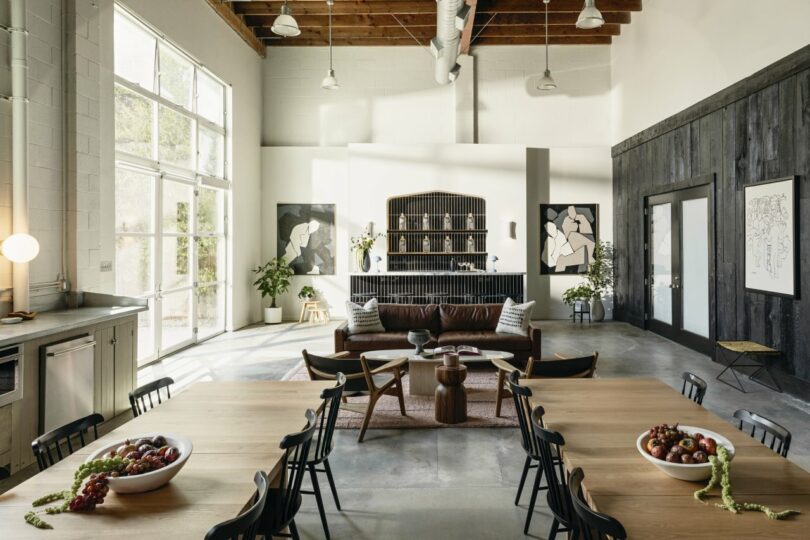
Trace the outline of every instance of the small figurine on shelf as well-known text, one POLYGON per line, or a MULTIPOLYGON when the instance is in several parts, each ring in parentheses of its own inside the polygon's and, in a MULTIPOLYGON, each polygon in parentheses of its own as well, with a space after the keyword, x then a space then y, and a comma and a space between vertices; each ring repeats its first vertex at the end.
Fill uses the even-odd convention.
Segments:
POLYGON ((422 229, 425 230, 430 230, 431 228, 430 218, 428 213, 424 213, 422 219, 422 229))
POLYGON ((472 253, 476 251, 475 241, 472 235, 469 235, 467 239, 467 252, 472 253))
POLYGON ((444 249, 445 253, 449 253, 453 251, 452 246, 452 241, 449 235, 446 235, 444 239, 444 249))
POLYGON ((445 213, 443 220, 443 229, 446 230, 452 230, 452 219, 449 213, 445 213))
POLYGON ((401 213, 398 220, 398 226, 399 230, 407 230, 407 219, 403 212, 401 213))
POLYGON ((467 216, 466 221, 466 225, 468 230, 473 230, 476 228, 475 223, 475 218, 471 212, 467 216))
POLYGON ((402 253, 407 253, 407 243, 406 239, 403 234, 402 236, 401 234, 399 241, 399 252, 402 253))
POLYGON ((432 252, 431 251, 431 243, 429 238, 426 234, 422 242, 422 244, 423 252, 428 253, 432 252))

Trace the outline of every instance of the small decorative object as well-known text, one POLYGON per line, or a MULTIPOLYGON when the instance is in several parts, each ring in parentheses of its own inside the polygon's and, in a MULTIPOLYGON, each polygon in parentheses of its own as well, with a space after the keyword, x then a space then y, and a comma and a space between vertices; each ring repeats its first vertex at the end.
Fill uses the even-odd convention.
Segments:
POLYGON ((422 219, 422 229, 425 230, 430 230, 431 228, 430 217, 428 213, 424 213, 422 219))
POLYGON ((264 319, 266 324, 280 323, 282 319, 282 307, 276 307, 276 298, 287 291, 291 285, 290 278, 294 275, 292 269, 288 264, 284 256, 279 258, 274 258, 264 265, 257 267, 253 272, 260 277, 253 283, 261 293, 263 298, 269 296, 271 299, 271 306, 264 309, 264 319))
POLYGON ((455 257, 450 259, 449 270, 452 272, 456 271, 457 269, 455 257))
POLYGON ((423 252, 428 253, 431 251, 431 245, 429 237, 426 234, 422 242, 422 246, 423 252))
POLYGON ((336 238, 335 215, 335 204, 277 204, 277 254, 282 255, 287 260, 295 275, 332 275, 336 273, 335 260, 336 238))
POLYGON ((453 251, 452 246, 452 241, 449 235, 446 235, 444 239, 444 252, 449 253, 453 251))
POLYGON ((445 353, 443 357, 443 364, 447 367, 458 367, 459 363, 459 355, 455 353, 445 353))
POLYGON ((492 255, 488 258, 492 264, 492 271, 493 273, 497 272, 496 264, 499 259, 496 255, 492 255))
POLYGON ((744 261, 745 290, 793 298, 796 293, 796 266, 795 261, 797 240, 796 236, 796 205, 795 177, 787 177, 774 180, 744 185, 745 214, 744 261))
POLYGON ((475 271, 476 269, 475 263, 471 262, 467 264, 469 264, 469 270, 471 271, 475 271))
POLYGON ((471 212, 467 214, 466 222, 466 226, 468 230, 473 230, 476 228, 475 223, 475 219, 472 213, 471 212))
POLYGON ((407 230, 407 219, 403 212, 401 213, 398 219, 398 226, 399 230, 407 230))
POLYGON ((598 229, 597 204, 540 204, 541 234, 540 275, 579 274, 586 274, 589 264, 593 263, 593 255, 596 243, 596 233, 598 229))
POLYGON ((414 330, 409 330, 407 337, 408 342, 415 346, 415 350, 414 354, 419 355, 424 352, 424 346, 430 339, 430 332, 426 329, 418 329, 414 330))
POLYGON ((5 317, 0 319, 0 323, 5 325, 22 323, 23 319, 23 318, 18 316, 16 317, 5 317))
POLYGON ((476 251, 475 241, 472 235, 469 235, 467 239, 466 245, 467 247, 467 252, 472 253, 476 251))
POLYGON ((376 271, 378 274, 380 271, 380 267, 379 263, 380 263, 382 259, 379 255, 375 255, 373 259, 375 259, 374 260, 376 271))
POLYGON ((7 317, 20 317, 23 321, 33 320, 38 316, 38 312, 34 311, 15 311, 7 314, 7 317))
POLYGON ((401 235, 399 241, 399 252, 402 253, 407 253, 407 242, 405 237, 401 235))
POLYGON ((311 301, 315 296, 315 290, 312 286, 306 285, 301 288, 297 296, 300 300, 307 301, 311 301))
POLYGON ((371 265, 370 255, 369 253, 377 239, 384 236, 384 234, 370 235, 368 233, 364 233, 360 236, 351 238, 352 249, 355 253, 356 267, 364 272, 369 272, 371 265))
POLYGON ((449 213, 445 213, 443 220, 443 226, 444 230, 452 230, 452 219, 449 213))

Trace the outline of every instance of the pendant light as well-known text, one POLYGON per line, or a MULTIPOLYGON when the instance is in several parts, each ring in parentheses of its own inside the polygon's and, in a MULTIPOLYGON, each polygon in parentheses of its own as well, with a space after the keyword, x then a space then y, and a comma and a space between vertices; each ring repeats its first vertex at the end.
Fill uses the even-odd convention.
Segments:
POLYGON ((301 32, 296 21, 292 16, 292 12, 288 5, 287 0, 284 3, 281 7, 280 15, 275 19, 271 28, 272 32, 283 37, 294 37, 300 35, 301 32))
POLYGON ((595 7, 595 0, 585 0, 585 4, 583 9, 580 14, 576 23, 576 27, 580 29, 592 29, 601 27, 604 23, 604 19, 600 11, 595 7))
POLYGON ((557 85, 551 75, 549 68, 549 55, 548 18, 548 5, 551 0, 543 0, 545 7, 545 49, 546 65, 544 73, 538 84, 537 89, 544 91, 550 91, 556 89, 557 85))
POLYGON ((321 84, 322 88, 328 90, 335 90, 339 89, 339 85, 336 79, 333 67, 332 40, 332 7, 334 3, 334 0, 325 0, 328 6, 329 20, 329 69, 327 75, 323 80, 321 84))

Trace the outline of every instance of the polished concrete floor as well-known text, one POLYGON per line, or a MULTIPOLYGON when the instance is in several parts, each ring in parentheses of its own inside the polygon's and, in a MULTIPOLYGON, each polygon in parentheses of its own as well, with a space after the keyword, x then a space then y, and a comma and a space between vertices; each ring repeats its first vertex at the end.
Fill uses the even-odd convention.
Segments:
MULTIPOLYGON (((522 529, 529 494, 525 493, 520 507, 513 504, 523 458, 516 430, 447 428, 427 430, 370 430, 363 445, 355 442, 356 431, 338 431, 332 462, 344 511, 337 512, 328 493, 325 497, 332 538, 375 539, 419 538, 430 539, 523 538, 522 529)), ((748 382, 749 393, 743 394, 713 379, 721 368, 706 357, 660 337, 620 322, 579 326, 562 320, 543 323, 545 353, 577 354, 598 350, 600 355, 598 377, 655 377, 680 390, 680 374, 688 369, 710 382, 704 406, 728 419, 736 408, 749 408, 784 424, 794 435, 789 458, 810 471, 810 404, 748 382)), ((332 352, 332 324, 323 326, 288 324, 269 327, 257 326, 221 336, 173 356, 140 372, 141 383, 165 375, 173 376, 181 387, 197 380, 278 379, 298 365, 302 348, 317 352, 332 352)), ((303 538, 323 538, 314 500, 306 500, 297 520, 303 538)), ((551 520, 541 497, 532 520, 531 537, 546 538, 551 520)))

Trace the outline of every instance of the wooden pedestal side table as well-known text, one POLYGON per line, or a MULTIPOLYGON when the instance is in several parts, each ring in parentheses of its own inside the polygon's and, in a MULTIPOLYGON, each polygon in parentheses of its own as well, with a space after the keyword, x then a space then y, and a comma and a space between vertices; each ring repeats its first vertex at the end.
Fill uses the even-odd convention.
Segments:
POLYGON ((741 380, 737 375, 735 368, 742 367, 758 367, 747 379, 780 393, 783 391, 781 386, 770 370, 770 363, 781 355, 780 351, 752 341, 718 341, 717 345, 720 349, 721 354, 728 351, 737 355, 716 377, 717 380, 746 393, 741 380), (773 386, 755 378, 763 370, 768 374, 775 386, 773 386), (737 383, 737 386, 720 378, 729 369, 737 383), (761 361, 760 363, 750 364, 737 363, 746 357, 755 357, 761 361))
POLYGON ((437 422, 448 424, 464 423, 467 419, 467 399, 466 390, 463 383, 467 375, 467 367, 463 365, 456 367, 449 367, 441 365, 435 367, 436 378, 439 383, 435 391, 435 418, 437 422))

